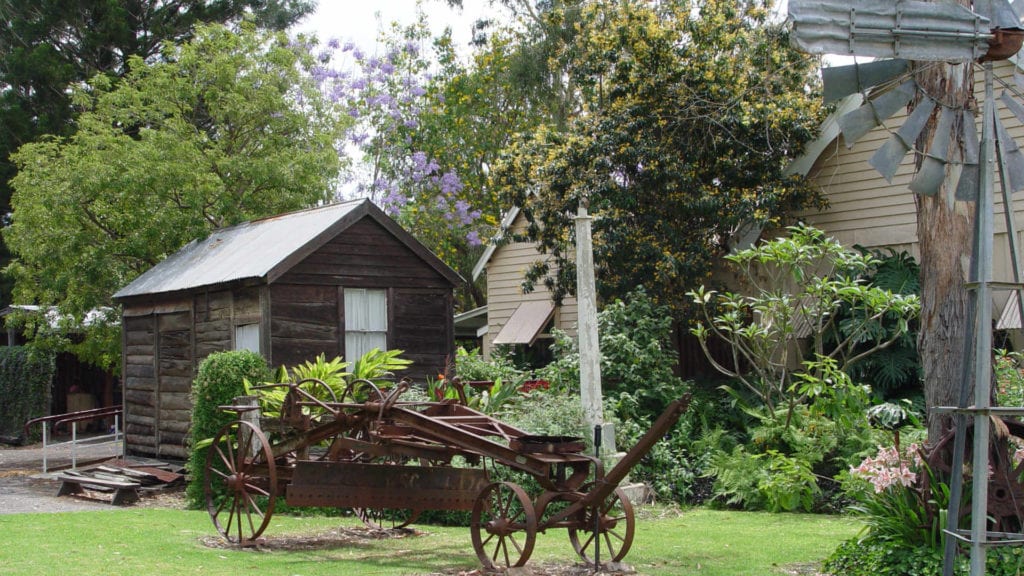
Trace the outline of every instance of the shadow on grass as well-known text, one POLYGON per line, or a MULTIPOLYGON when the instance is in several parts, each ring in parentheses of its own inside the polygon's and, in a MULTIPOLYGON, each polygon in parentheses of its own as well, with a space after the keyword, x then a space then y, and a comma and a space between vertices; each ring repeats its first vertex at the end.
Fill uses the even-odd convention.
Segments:
POLYGON ((395 569, 404 569, 424 571, 436 570, 438 574, 455 574, 476 567, 478 563, 468 539, 464 542, 441 542, 436 538, 430 538, 431 533, 413 529, 376 530, 363 527, 341 527, 318 532, 263 537, 253 546, 240 547, 227 542, 219 536, 204 536, 198 539, 206 547, 247 553, 289 553, 316 552, 326 554, 319 560, 330 559, 353 561, 395 569), (401 545, 400 540, 409 540, 408 548, 401 545))

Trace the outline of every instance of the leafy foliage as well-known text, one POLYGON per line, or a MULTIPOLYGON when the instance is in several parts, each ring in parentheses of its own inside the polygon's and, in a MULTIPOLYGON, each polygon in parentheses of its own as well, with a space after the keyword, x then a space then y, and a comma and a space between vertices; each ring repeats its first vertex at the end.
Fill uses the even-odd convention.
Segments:
POLYGON ((193 404, 190 434, 192 445, 188 464, 189 480, 186 490, 187 499, 190 507, 201 508, 205 506, 203 484, 206 456, 206 450, 201 441, 213 438, 221 428, 234 420, 234 414, 216 409, 222 405, 230 405, 235 397, 246 395, 246 382, 261 382, 270 380, 271 374, 265 360, 257 353, 243 350, 212 353, 200 364, 192 390, 192 400, 193 404))
MULTIPOLYGON (((823 569, 829 573, 847 576, 940 576, 943 572, 943 552, 940 548, 873 539, 854 538, 843 543, 825 561, 823 569)), ((1018 576, 1024 568, 1024 549, 1017 547, 997 547, 986 551, 985 574, 991 576, 1018 576)), ((954 567, 954 575, 967 576, 971 573, 967 555, 960 554, 954 567)))
POLYGON ((843 373, 847 368, 879 350, 889 347, 906 333, 921 307, 916 295, 901 295, 866 283, 860 277, 874 262, 872 256, 850 252, 818 230, 803 225, 787 228, 789 234, 725 257, 739 269, 747 285, 751 286, 751 294, 719 293, 701 288, 689 293, 705 316, 692 331, 698 337, 708 357, 719 371, 736 379, 772 413, 777 405, 795 406, 826 391, 834 395, 841 384, 853 385, 843 373), (725 365, 712 357, 706 343, 710 338, 719 338, 728 343, 734 353, 725 365), (893 324, 892 330, 880 329, 878 322, 884 318, 893 324), (836 312, 841 308, 848 310, 841 327, 836 312), (814 385, 813 381, 827 382, 831 390, 814 385), (810 341, 807 347, 798 344, 803 337, 810 341), (799 373, 806 375, 799 384, 794 377, 799 373))
POLYGON ((1024 355, 1019 352, 996 349, 993 367, 996 379, 996 406, 1018 407, 1024 406, 1024 362, 1024 355))
POLYGON ((388 350, 384 351, 374 348, 367 352, 353 363, 351 378, 355 380, 367 380, 379 385, 390 385, 395 377, 395 372, 405 370, 413 361, 400 357, 404 350, 388 350))
MULTIPOLYGON (((12 180, 14 216, 3 237, 19 259, 6 269, 16 280, 15 296, 20 302, 57 306, 61 315, 72 317, 73 329, 92 337, 94 325, 84 322, 91 310, 108 310, 113 292, 194 238, 206 236, 211 229, 307 206, 329 197, 331 182, 340 164, 334 146, 340 112, 320 97, 308 77, 314 60, 282 36, 263 35, 246 26, 237 35, 222 27, 203 26, 189 45, 167 47, 154 64, 133 56, 123 82, 99 76, 74 91, 75 104, 82 110, 76 134, 26 144, 13 156, 20 173, 12 180)), ((115 351, 99 358, 119 358, 115 351)))
POLYGON ((26 439, 23 429, 24 424, 31 419, 48 415, 52 393, 51 386, 56 369, 55 356, 51 353, 20 346, 0 346, 0 427, 0 438, 30 442, 38 438, 41 432, 38 426, 30 430, 26 439))
MULTIPOLYGON (((670 401, 681 396, 686 387, 681 379, 673 374, 677 356, 670 344, 672 321, 666 307, 656 305, 644 288, 638 288, 622 298, 609 303, 598 313, 598 331, 600 340, 602 385, 605 395, 615 406, 614 412, 622 419, 638 418, 642 420, 657 416, 670 401)), ((575 341, 556 330, 555 362, 536 372, 537 376, 549 381, 556 388, 564 390, 579 390, 579 356, 575 341)))
POLYGON ((791 210, 814 202, 814 193, 806 184, 783 174, 784 165, 812 138, 820 118, 815 96, 807 87, 816 85, 812 63, 789 47, 784 27, 768 22, 768 2, 715 0, 701 3, 591 2, 580 8, 578 33, 564 49, 566 77, 584 97, 580 111, 563 126, 550 122, 510 145, 493 178, 509 204, 520 206, 529 223, 527 234, 551 259, 528 270, 526 288, 543 281, 559 299, 575 290, 572 217, 578 206, 588 206, 595 218, 593 234, 599 296, 609 301, 643 284, 655 302, 671 306, 678 317, 688 304, 681 295, 703 282, 727 248, 728 239, 750 222, 773 222, 791 210))
MULTIPOLYGON (((4 0, 0 5, 6 25, 0 29, 0 125, 5 126, 0 136, 0 213, 10 213, 12 188, 9 183, 16 173, 15 163, 9 158, 18 147, 46 135, 69 137, 77 128, 76 119, 81 110, 72 105, 69 87, 101 74, 114 78, 124 75, 133 56, 150 62, 158 57, 164 42, 185 42, 192 38, 197 24, 217 22, 236 24, 246 15, 262 26, 282 31, 313 10, 315 4, 307 0, 245 0, 228 2, 204 0, 150 0, 112 3, 106 0, 77 0, 72 4, 59 0, 41 0, 26 2, 4 0)), ((0 303, 9 304, 12 287, 4 277, 0 290, 0 303)), ((0 266, 6 266, 11 259, 7 247, 0 243, 0 266)))
POLYGON ((513 383, 517 385, 526 379, 527 375, 518 369, 505 357, 492 355, 490 360, 486 360, 478 349, 467 350, 460 346, 456 351, 455 364, 455 376, 464 381, 494 381, 501 380, 505 382, 513 383))
MULTIPOLYGON (((899 337, 889 346, 873 353, 848 366, 847 371, 854 379, 870 384, 876 397, 887 399, 914 395, 920 391, 921 369, 916 347, 918 322, 916 318, 907 324, 906 330, 902 330, 898 317, 887 315, 875 321, 874 332, 880 334, 899 333, 899 337)), ((920 267, 910 254, 889 249, 885 251, 868 251, 859 247, 860 252, 872 255, 872 264, 861 277, 874 287, 902 295, 920 295, 920 267)), ((863 319, 855 316, 858 312, 843 305, 837 312, 840 332, 853 329, 863 319)), ((871 347, 871 342, 863 342, 857 345, 858 351, 863 351, 871 347)))

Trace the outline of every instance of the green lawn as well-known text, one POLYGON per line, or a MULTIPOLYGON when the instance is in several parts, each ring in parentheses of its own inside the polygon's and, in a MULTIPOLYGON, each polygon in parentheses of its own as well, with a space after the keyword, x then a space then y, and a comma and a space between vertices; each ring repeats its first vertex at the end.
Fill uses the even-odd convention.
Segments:
MULTIPOLYGON (((251 573, 286 576, 349 575, 422 575, 478 568, 468 529, 417 526, 418 534, 401 538, 369 539, 354 520, 324 517, 300 518, 276 515, 266 533, 269 550, 234 550, 208 545, 218 539, 205 512, 139 508, 77 513, 0 515, 0 575, 111 576, 181 575, 228 576, 251 573)), ((626 561, 641 575, 761 576, 791 573, 823 559, 839 542, 854 535, 861 526, 852 519, 831 516, 745 513, 694 509, 678 514, 650 508, 642 510, 633 547, 626 561)), ((540 535, 529 565, 536 567, 548 563, 572 564, 576 558, 563 529, 540 535)))

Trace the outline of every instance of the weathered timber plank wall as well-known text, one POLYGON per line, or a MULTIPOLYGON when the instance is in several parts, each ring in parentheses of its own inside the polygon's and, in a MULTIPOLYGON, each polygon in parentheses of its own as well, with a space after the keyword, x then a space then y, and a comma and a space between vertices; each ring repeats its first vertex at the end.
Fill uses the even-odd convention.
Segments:
POLYGON ((341 354, 339 343, 340 331, 338 320, 338 290, 335 286, 287 284, 273 284, 270 289, 271 311, 271 361, 274 366, 292 366, 314 358, 322 352, 329 360, 341 354))
POLYGON ((389 324, 388 347, 402 349, 414 365, 401 374, 421 381, 442 371, 447 357, 453 354, 452 286, 447 280, 376 222, 366 218, 355 224, 296 265, 271 286, 271 320, 272 358, 275 365, 293 365, 324 353, 329 358, 343 353, 344 341, 343 292, 345 287, 389 289, 389 324))
POLYGON ((156 343, 155 316, 151 314, 140 316, 124 316, 123 321, 122 347, 124 375, 124 426, 127 443, 134 448, 152 454, 156 454, 157 382, 155 365, 156 343))
POLYGON ((192 312, 188 310, 157 315, 158 338, 157 359, 158 390, 157 399, 158 413, 157 436, 158 441, 157 456, 181 458, 187 457, 188 451, 186 442, 191 418, 191 405, 190 392, 194 375, 192 329, 192 312))

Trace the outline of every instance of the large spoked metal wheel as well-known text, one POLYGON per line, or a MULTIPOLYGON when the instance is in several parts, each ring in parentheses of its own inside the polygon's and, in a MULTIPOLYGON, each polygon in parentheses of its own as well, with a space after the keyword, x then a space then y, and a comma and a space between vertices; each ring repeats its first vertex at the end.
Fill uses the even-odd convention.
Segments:
MULTIPOLYGON (((627 554, 633 542, 635 526, 635 519, 633 507, 624 491, 618 488, 597 507, 588 509, 578 517, 579 521, 578 526, 568 528, 568 534, 572 545, 577 554, 588 563, 593 563, 599 542, 599 559, 615 562, 621 561, 627 554)), ((584 493, 593 488, 589 483, 580 489, 584 493)))
MULTIPOLYGON (((1024 442, 1024 423, 1014 420, 993 417, 988 448, 989 452, 988 495, 987 509, 988 529, 995 532, 1016 533, 1024 529, 1024 461, 1017 460, 1014 455, 1024 442)), ((948 483, 953 475, 955 431, 949 431, 931 449, 925 457, 929 467, 937 478, 948 483)), ((974 441, 974 423, 969 421, 965 431, 965 446, 964 463, 971 463, 973 459, 974 441)), ((933 489, 931 474, 920 474, 920 481, 923 493, 930 494, 933 489)), ((970 513, 970 506, 960 506, 961 521, 966 520, 970 513)))
POLYGON ((475 500, 471 518, 471 534, 475 551, 482 564, 489 569, 501 567, 517 567, 525 565, 532 553, 536 538, 537 526, 536 514, 531 501, 525 491, 517 485, 509 482, 502 482, 489 484, 475 500))
POLYGON ((222 428, 215 437, 207 453, 204 486, 207 508, 215 526, 222 536, 230 542, 243 545, 253 544, 268 525, 275 506, 277 487, 276 467, 269 443, 259 428, 246 421, 236 421, 222 428))

